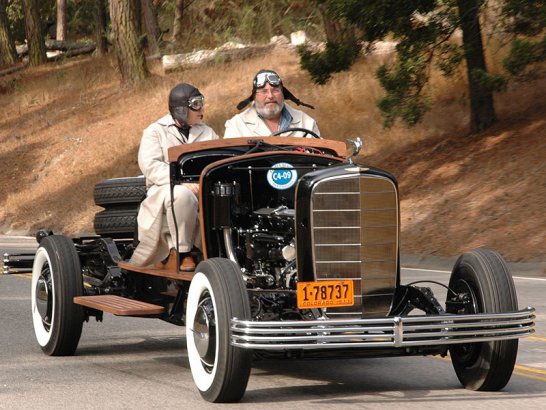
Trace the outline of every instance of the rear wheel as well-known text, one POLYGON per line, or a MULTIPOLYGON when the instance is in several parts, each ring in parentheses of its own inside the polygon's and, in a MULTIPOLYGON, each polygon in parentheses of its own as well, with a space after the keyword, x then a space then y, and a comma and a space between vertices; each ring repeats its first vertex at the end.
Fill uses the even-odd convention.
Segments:
MULTIPOLYGON (((463 307, 448 303, 448 312, 459 314, 486 313, 498 313, 516 311, 518 307, 515 287, 509 269, 501 256, 497 253, 487 249, 479 249, 464 254, 458 259, 453 269, 449 284, 448 301, 458 295, 464 295, 466 302, 463 307)), ((495 391, 502 389, 510 380, 515 364, 518 346, 518 339, 455 345, 450 348, 450 352, 452 363, 458 378, 464 387, 472 390, 495 391)))
POLYGON ((251 368, 251 351, 232 346, 230 342, 230 319, 234 317, 245 319, 250 318, 250 309, 247 292, 239 268, 230 260, 219 258, 213 258, 200 263, 197 267, 189 289, 186 316, 187 329, 186 334, 188 355, 193 378, 203 398, 211 402, 234 402, 240 400, 245 392, 251 368))
POLYGON ((83 307, 73 303, 73 297, 83 295, 83 285, 80 262, 72 240, 59 234, 43 238, 34 258, 32 277, 32 317, 36 338, 44 353, 53 356, 60 356, 73 355, 78 345, 82 330, 84 317, 83 307))

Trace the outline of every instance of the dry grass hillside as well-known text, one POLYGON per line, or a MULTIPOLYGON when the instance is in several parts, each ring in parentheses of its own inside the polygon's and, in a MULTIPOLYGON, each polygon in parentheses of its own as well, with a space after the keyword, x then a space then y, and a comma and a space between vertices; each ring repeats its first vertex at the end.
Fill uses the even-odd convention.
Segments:
POLYGON ((311 114, 317 119, 323 136, 340 140, 357 135, 364 136, 366 145, 361 161, 389 170, 400 179, 402 211, 402 252, 450 256, 485 244, 500 251, 510 261, 545 261, 546 219, 544 215, 546 187, 546 122, 545 81, 514 85, 496 99, 500 122, 486 133, 467 136, 468 109, 459 91, 465 89, 463 80, 455 79, 450 83, 437 79, 432 86, 438 103, 418 127, 408 129, 400 125, 384 131, 374 102, 382 91, 372 76, 379 57, 362 59, 350 72, 338 74, 327 86, 313 86, 306 74, 299 69, 297 57, 289 52, 280 52, 273 55, 240 62, 206 67, 164 75, 159 67, 152 67, 153 75, 139 89, 120 89, 113 60, 88 57, 26 70, 0 79, 0 234, 33 234, 37 228, 46 227, 68 235, 92 233, 92 217, 99 209, 93 205, 92 192, 95 183, 106 178, 139 174, 136 156, 142 129, 166 112, 166 98, 171 87, 182 80, 197 85, 207 97, 206 122, 222 135, 225 120, 236 113, 235 104, 250 93, 250 81, 257 69, 267 67, 276 69, 295 95, 317 108, 311 114))

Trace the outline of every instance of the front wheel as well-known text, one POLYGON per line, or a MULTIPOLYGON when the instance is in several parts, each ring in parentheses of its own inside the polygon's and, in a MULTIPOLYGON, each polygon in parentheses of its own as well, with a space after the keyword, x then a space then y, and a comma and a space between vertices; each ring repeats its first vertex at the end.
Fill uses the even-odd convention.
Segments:
MULTIPOLYGON (((497 253, 487 249, 478 249, 461 255, 453 268, 449 284, 447 311, 454 314, 499 313, 516 311, 518 307, 515 287, 509 269, 501 256, 497 253), (464 301, 464 303, 449 303, 455 300, 464 301)), ((496 391, 502 389, 510 380, 515 364, 518 347, 518 339, 455 345, 450 348, 451 360, 457 376, 462 385, 467 389, 485 391, 496 391)))
POLYGON ((251 351, 232 346, 230 342, 230 320, 234 317, 245 319, 250 318, 250 308, 246 287, 242 278, 240 269, 229 259, 213 258, 200 263, 197 267, 188 292, 186 319, 186 334, 188 355, 193 379, 203 398, 210 402, 235 402, 241 399, 246 389, 251 368, 251 351))
POLYGON ((82 331, 84 316, 83 308, 73 303, 73 297, 83 295, 83 283, 80 262, 72 240, 64 236, 53 235, 43 238, 35 256, 32 274, 32 290, 31 294, 32 306, 32 317, 36 339, 44 353, 51 356, 64 356, 73 355, 76 350, 82 331))

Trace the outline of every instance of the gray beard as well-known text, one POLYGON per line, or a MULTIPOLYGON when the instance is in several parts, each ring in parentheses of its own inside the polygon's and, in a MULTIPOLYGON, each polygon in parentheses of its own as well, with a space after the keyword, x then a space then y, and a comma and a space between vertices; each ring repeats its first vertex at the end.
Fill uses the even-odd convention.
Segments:
POLYGON ((257 104, 255 104, 255 108, 259 115, 264 118, 267 119, 273 119, 277 117, 281 112, 283 108, 283 105, 275 105, 275 107, 273 111, 264 107, 260 107, 259 108, 257 104))

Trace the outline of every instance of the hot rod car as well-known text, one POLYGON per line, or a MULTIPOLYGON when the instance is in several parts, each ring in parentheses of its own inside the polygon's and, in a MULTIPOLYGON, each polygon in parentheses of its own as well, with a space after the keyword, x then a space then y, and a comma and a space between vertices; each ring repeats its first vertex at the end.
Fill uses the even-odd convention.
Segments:
POLYGON ((345 143, 326 139, 273 136, 264 138, 237 138, 182 145, 169 149, 171 187, 188 182, 199 182, 202 249, 194 254, 200 260, 194 272, 181 272, 178 252, 156 265, 140 267, 127 263, 139 239, 122 222, 116 230, 116 218, 133 219, 144 190, 138 181, 129 179, 100 185, 100 195, 107 216, 97 218, 101 235, 71 238, 45 231, 38 232, 39 245, 34 260, 32 278, 32 316, 37 341, 46 355, 74 355, 85 323, 92 317, 101 322, 105 311, 116 315, 157 318, 186 328, 187 351, 193 378, 202 397, 209 402, 231 402, 240 400, 246 391, 254 353, 274 358, 334 358, 421 355, 449 355, 462 386, 475 390, 499 390, 507 384, 514 368, 519 339, 534 332, 534 308, 519 310, 514 283, 506 264, 498 253, 482 248, 460 255, 452 271, 444 304, 421 282, 402 284, 400 277, 400 224, 399 193, 396 179, 385 171, 353 162, 361 141, 345 143))

